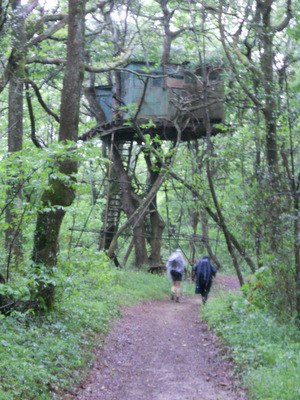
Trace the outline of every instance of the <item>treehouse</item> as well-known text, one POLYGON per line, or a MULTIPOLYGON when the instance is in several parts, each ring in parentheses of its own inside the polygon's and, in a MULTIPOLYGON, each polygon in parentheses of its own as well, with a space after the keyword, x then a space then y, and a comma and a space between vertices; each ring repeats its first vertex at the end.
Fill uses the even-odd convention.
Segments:
POLYGON ((224 86, 221 77, 222 70, 210 67, 207 68, 207 79, 205 85, 202 78, 201 67, 193 71, 185 69, 183 65, 175 64, 169 64, 163 67, 151 67, 148 72, 145 64, 140 62, 132 62, 118 74, 118 80, 113 85, 101 86, 96 87, 96 100, 100 107, 105 120, 97 129, 103 139, 108 138, 114 133, 114 140, 120 140, 125 141, 138 140, 137 126, 142 127, 143 133, 152 136, 158 135, 162 140, 176 140, 180 130, 182 140, 191 140, 206 136, 205 116, 208 116, 212 129, 210 134, 216 134, 218 130, 217 124, 224 123, 224 108, 223 104, 224 92, 224 86))

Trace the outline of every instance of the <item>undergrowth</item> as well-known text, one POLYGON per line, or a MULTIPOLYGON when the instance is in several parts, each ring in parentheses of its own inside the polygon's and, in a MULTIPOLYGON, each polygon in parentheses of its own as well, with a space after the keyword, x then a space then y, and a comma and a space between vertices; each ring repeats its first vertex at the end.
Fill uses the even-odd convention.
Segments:
POLYGON ((29 400, 33 399, 46 400, 59 399, 69 389, 80 380, 88 367, 93 361, 94 347, 100 341, 101 335, 109 330, 113 317, 120 316, 119 304, 134 304, 139 300, 157 298, 166 296, 169 290, 169 283, 166 278, 143 272, 135 272, 128 270, 118 270, 110 265, 104 255, 100 255, 96 261, 92 253, 87 252, 71 264, 61 261, 56 278, 57 282, 57 299, 55 311, 41 315, 36 315, 33 311, 12 313, 7 318, 0 314, 0 400, 29 400))
POLYGON ((203 309, 202 316, 232 349, 233 357, 239 371, 244 371, 244 381, 249 391, 249 398, 257 400, 300 400, 300 336, 295 324, 283 325, 279 323, 271 316, 249 302, 241 292, 228 292, 211 299, 203 309))

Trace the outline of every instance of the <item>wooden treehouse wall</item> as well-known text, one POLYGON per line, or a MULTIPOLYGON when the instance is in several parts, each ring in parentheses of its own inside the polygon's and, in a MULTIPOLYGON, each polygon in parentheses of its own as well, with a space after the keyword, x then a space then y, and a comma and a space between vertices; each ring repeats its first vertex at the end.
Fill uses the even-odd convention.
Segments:
POLYGON ((157 135, 162 139, 169 140, 176 140, 178 133, 172 121, 176 118, 182 128, 181 140, 192 140, 205 136, 204 114, 207 110, 213 129, 213 135, 219 130, 213 126, 224 122, 224 108, 223 104, 224 92, 224 86, 221 78, 221 69, 208 69, 207 80, 205 87, 201 78, 201 69, 190 71, 177 64, 170 64, 164 67, 156 68, 147 74, 144 69, 146 64, 134 62, 128 65, 126 69, 120 73, 120 102, 122 110, 118 114, 118 118, 115 118, 113 86, 99 86, 95 88, 97 100, 104 113, 106 120, 99 134, 104 137, 111 135, 114 131, 114 140, 137 140, 133 126, 124 124, 134 117, 138 110, 137 120, 139 125, 146 124, 151 120, 156 125, 148 128, 147 133, 157 135), (205 105, 203 100, 204 90, 206 91, 207 104, 205 105))

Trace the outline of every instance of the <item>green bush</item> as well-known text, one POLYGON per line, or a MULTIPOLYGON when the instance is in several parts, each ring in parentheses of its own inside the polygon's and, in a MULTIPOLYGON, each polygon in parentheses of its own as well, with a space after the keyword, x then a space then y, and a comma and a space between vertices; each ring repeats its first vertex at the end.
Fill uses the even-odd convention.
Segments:
POLYGON ((289 265, 279 264, 276 267, 276 274, 270 269, 272 268, 264 267, 259 269, 254 275, 252 280, 247 284, 243 286, 243 291, 251 303, 257 307, 268 313, 276 314, 276 319, 280 318, 284 322, 288 322, 295 311, 296 307, 295 298, 296 300, 296 283, 294 277, 295 271, 289 265))
POLYGON ((295 324, 283 325, 278 323, 275 319, 247 300, 240 292, 236 293, 229 292, 211 300, 203 310, 202 315, 232 349, 233 355, 238 368, 243 367, 245 383, 249 389, 249 395, 251 399, 262 400, 295 400, 300 398, 300 346, 299 342, 300 336, 295 324))

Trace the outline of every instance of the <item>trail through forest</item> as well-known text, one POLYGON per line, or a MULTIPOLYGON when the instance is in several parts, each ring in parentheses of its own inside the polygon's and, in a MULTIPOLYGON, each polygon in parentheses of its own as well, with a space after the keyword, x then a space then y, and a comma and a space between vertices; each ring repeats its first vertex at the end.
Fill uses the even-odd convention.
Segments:
MULTIPOLYGON (((245 391, 241 388, 233 375, 233 364, 220 341, 200 318, 199 314, 200 296, 189 296, 182 299, 179 304, 166 299, 144 303, 132 308, 123 309, 123 318, 117 321, 97 354, 97 359, 87 379, 68 399, 87 400, 225 400, 246 400, 247 396, 245 391)), ((218 277, 215 281, 215 290, 222 288, 235 288, 239 285, 235 278, 218 277)))

